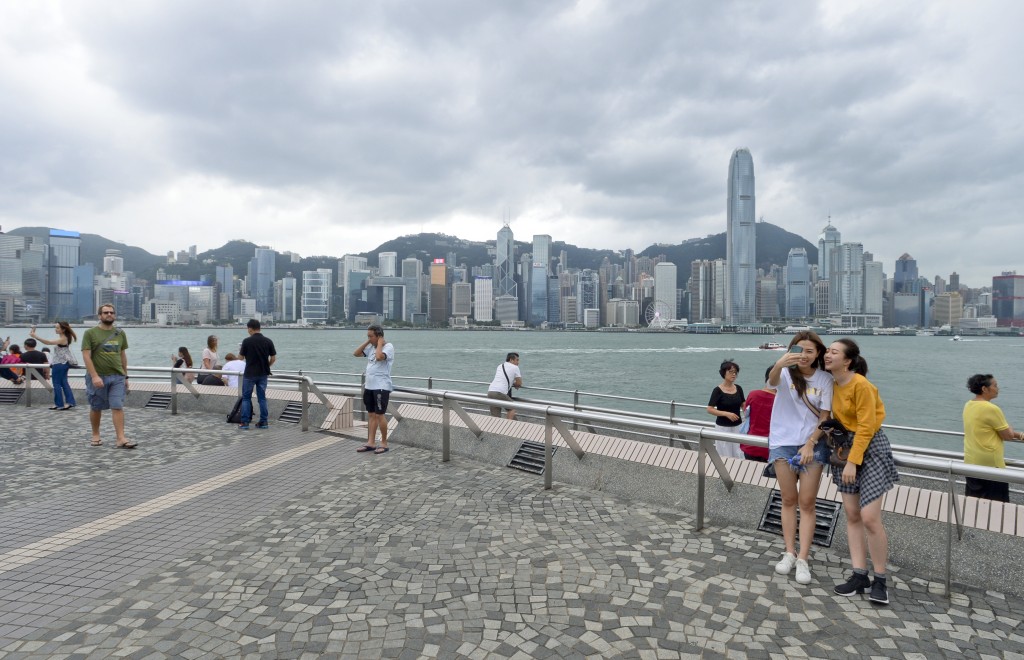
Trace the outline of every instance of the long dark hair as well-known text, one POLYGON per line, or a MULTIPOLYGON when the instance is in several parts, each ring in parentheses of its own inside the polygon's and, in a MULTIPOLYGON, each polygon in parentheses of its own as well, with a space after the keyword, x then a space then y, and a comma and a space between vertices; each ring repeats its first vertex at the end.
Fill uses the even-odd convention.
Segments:
MULTIPOLYGON (((809 341, 814 344, 817 354, 812 366, 816 369, 824 370, 824 359, 825 347, 819 336, 814 331, 800 331, 794 335, 789 344, 789 348, 795 347, 799 341, 809 341)), ((790 369, 790 375, 794 386, 799 396, 804 398, 807 387, 807 382, 805 376, 800 372, 799 368, 790 369)))
POLYGON ((193 366, 193 362, 189 352, 186 347, 179 347, 179 352, 184 360, 186 366, 190 368, 193 366))
POLYGON ((57 323, 60 329, 61 334, 68 340, 69 344, 73 341, 77 341, 77 336, 67 321, 58 321, 57 323))
POLYGON ((844 338, 837 339, 835 343, 843 344, 844 348, 843 352, 845 358, 851 360, 849 370, 866 377, 868 372, 868 366, 866 361, 860 354, 860 349, 856 342, 851 339, 843 337, 844 338))

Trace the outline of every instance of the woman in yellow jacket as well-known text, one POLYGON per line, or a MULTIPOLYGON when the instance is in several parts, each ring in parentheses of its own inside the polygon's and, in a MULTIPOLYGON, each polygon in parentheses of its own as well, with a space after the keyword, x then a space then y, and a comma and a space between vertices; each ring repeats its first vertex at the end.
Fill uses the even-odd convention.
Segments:
POLYGON ((854 340, 843 338, 831 344, 824 357, 825 368, 831 373, 835 381, 833 388, 832 415, 855 435, 846 466, 842 470, 832 467, 833 480, 842 496, 847 519, 847 533, 853 571, 851 578, 833 589, 836 594, 846 596, 861 594, 870 587, 869 599, 875 603, 888 604, 886 573, 888 545, 886 532, 882 522, 882 497, 899 479, 889 441, 881 428, 885 415, 885 410, 876 387, 867 380, 867 364, 854 340), (868 553, 874 570, 874 582, 869 579, 867 569, 868 553))

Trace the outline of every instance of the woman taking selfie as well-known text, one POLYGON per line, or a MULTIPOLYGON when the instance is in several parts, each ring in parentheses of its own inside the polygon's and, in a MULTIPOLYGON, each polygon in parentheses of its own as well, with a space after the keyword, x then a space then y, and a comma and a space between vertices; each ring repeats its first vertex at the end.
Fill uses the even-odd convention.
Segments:
POLYGON ((895 467, 890 443, 881 427, 886 413, 876 387, 867 380, 867 364, 854 340, 843 338, 831 344, 826 351, 824 364, 835 380, 833 388, 832 415, 855 436, 845 468, 832 467, 833 480, 842 496, 847 519, 847 532, 853 572, 848 581, 833 588, 836 594, 846 596, 863 593, 870 588, 870 601, 881 604, 889 604, 886 581, 887 537, 882 520, 882 496, 900 479, 895 467), (867 558, 870 553, 875 581, 868 578, 867 558))
POLYGON ((52 380, 54 399, 54 405, 50 410, 68 410, 75 407, 76 401, 68 379, 69 368, 78 364, 70 346, 77 340, 76 334, 67 321, 58 321, 55 326, 57 339, 45 339, 38 336, 34 326, 29 335, 44 344, 56 347, 52 361, 52 380))
POLYGON ((829 451, 818 425, 830 416, 833 394, 833 377, 824 370, 825 347, 815 332, 802 331, 796 334, 789 343, 789 351, 779 358, 769 373, 768 384, 777 390, 772 410, 769 440, 769 462, 775 465, 776 476, 782 499, 782 526, 786 551, 774 570, 785 576, 796 567, 796 582, 808 585, 812 579, 808 561, 816 523, 816 498, 822 473, 829 460, 829 451), (799 553, 797 549, 797 504, 800 511, 799 532, 799 553))

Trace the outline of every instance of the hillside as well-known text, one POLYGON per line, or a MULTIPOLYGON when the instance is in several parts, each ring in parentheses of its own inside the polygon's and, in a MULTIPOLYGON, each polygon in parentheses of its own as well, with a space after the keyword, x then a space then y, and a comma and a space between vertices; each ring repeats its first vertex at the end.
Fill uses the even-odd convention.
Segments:
MULTIPOLYGON (((126 269, 145 279, 153 281, 157 268, 164 268, 169 279, 198 280, 205 278, 212 279, 215 265, 231 264, 236 277, 244 277, 257 245, 246 240, 232 240, 220 247, 200 253, 195 261, 188 264, 167 265, 164 257, 151 254, 140 248, 129 246, 92 234, 82 234, 82 261, 101 265, 106 249, 115 248, 121 250, 126 269)), ((454 251, 457 264, 465 264, 470 267, 490 262, 492 258, 488 253, 488 246, 495 242, 468 241, 457 237, 434 233, 421 233, 392 239, 361 255, 366 257, 370 267, 377 266, 379 252, 397 252, 399 261, 413 255, 423 261, 425 271, 434 258, 446 258, 454 251)), ((700 238, 689 239, 678 245, 652 245, 640 252, 637 256, 656 256, 662 254, 678 266, 678 287, 684 287, 690 275, 689 263, 693 261, 726 258, 726 232, 700 238)), ((817 263, 817 247, 804 238, 769 223, 761 222, 756 224, 757 238, 757 265, 767 271, 773 264, 784 265, 791 247, 806 248, 810 263, 817 263)), ((569 267, 597 269, 606 258, 613 262, 621 261, 621 251, 583 248, 561 241, 553 241, 551 254, 555 256, 566 250, 569 267)), ((327 268, 336 273, 340 256, 324 255, 306 257, 294 264, 287 255, 278 255, 276 266, 278 278, 290 272, 298 278, 303 270, 327 268)), ((43 238, 48 237, 48 228, 32 227, 12 230, 10 234, 27 235, 43 238)), ((516 241, 517 256, 532 250, 530 242, 516 241)))

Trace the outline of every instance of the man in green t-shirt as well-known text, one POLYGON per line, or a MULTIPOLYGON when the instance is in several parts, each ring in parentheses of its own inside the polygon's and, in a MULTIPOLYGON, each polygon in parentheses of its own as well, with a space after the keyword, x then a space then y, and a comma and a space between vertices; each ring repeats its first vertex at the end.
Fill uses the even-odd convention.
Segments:
POLYGON ((86 371, 86 388, 90 406, 90 419, 92 430, 92 446, 102 445, 99 431, 102 411, 110 408, 116 435, 116 447, 134 450, 137 444, 125 438, 123 404, 128 391, 127 374, 127 355, 128 341, 125 333, 114 326, 116 311, 112 304, 103 304, 98 311, 100 322, 96 327, 91 328, 84 333, 81 348, 86 371))

